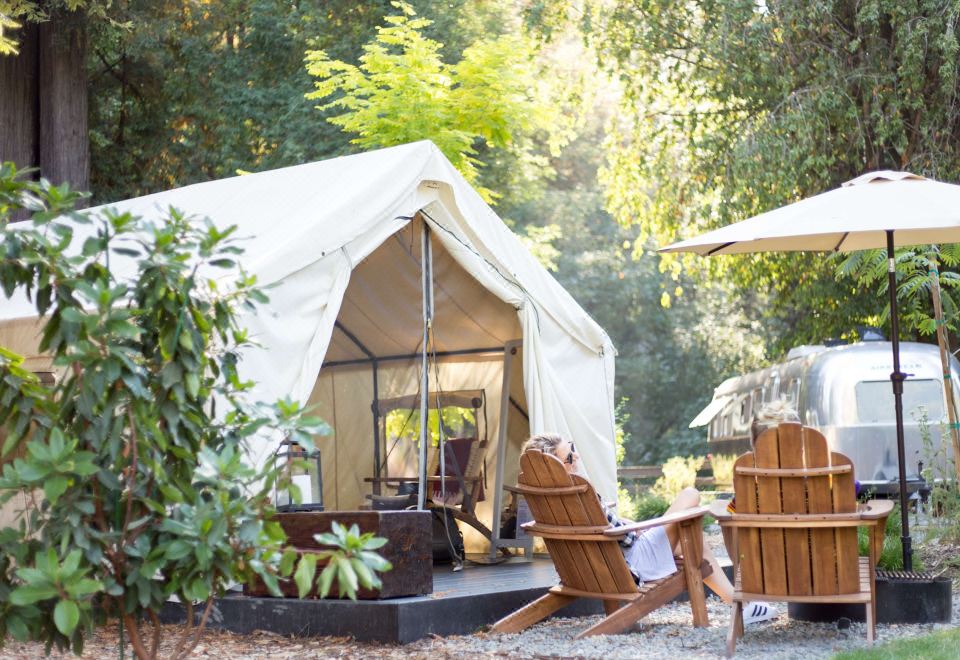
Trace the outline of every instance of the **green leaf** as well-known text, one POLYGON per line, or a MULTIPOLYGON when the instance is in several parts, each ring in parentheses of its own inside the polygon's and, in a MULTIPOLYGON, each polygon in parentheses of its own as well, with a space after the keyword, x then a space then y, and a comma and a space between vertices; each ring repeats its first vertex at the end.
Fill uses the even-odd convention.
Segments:
POLYGON ((350 559, 350 564, 357 576, 360 585, 368 589, 378 588, 380 585, 380 581, 370 569, 361 559, 354 557, 350 559))
POLYGON ((99 581, 88 578, 83 578, 74 584, 65 586, 67 593, 74 599, 79 599, 92 594, 97 593, 103 589, 102 585, 99 581))
POLYGON ((68 600, 62 600, 56 604, 54 611, 54 621, 57 628, 62 634, 68 637, 72 634, 78 623, 80 614, 78 606, 75 602, 68 600))
POLYGON ((337 569, 337 577, 340 595, 346 594, 352 600, 356 600, 356 592, 358 585, 357 575, 354 571, 352 566, 346 558, 339 557, 332 560, 336 563, 337 569))
POLYGON ((66 477, 60 476, 55 476, 47 479, 44 483, 44 494, 51 505, 55 505, 60 497, 67 489, 69 485, 69 481, 66 477))
POLYGON ((320 598, 326 598, 330 591, 337 570, 335 564, 331 561, 323 570, 318 581, 318 590, 320 598))
POLYGON ((30 605, 40 601, 52 598, 58 595, 58 592, 54 585, 49 584, 31 585, 23 585, 14 590, 10 595, 10 602, 15 605, 21 606, 30 605))
POLYGON ((364 544, 364 549, 369 550, 375 550, 380 548, 387 544, 388 539, 381 537, 373 537, 366 540, 364 544))
POLYGON ((191 554, 191 546, 185 540, 174 540, 166 547, 165 556, 168 560, 176 561, 191 554))
POLYGON ((303 598, 308 594, 311 589, 316 569, 317 558, 310 554, 303 554, 301 558, 294 575, 294 580, 298 588, 298 592, 299 598, 303 598))
POLYGON ((23 620, 18 616, 12 614, 7 616, 4 622, 7 628, 7 632, 15 639, 21 642, 25 642, 29 640, 30 634, 29 629, 23 620))
POLYGON ((279 567, 279 572, 281 576, 288 576, 292 571, 297 558, 298 554, 295 550, 289 549, 283 552, 279 567))

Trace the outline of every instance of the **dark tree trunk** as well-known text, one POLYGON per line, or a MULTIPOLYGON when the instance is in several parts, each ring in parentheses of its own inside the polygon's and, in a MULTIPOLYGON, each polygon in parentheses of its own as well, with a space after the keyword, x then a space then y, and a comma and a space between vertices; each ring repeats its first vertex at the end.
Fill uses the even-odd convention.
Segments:
POLYGON ((39 148, 41 175, 57 184, 69 182, 73 189, 85 191, 89 189, 89 157, 86 58, 86 36, 82 13, 74 12, 51 16, 50 20, 39 26, 40 55, 39 60, 40 81, 39 88, 40 107, 39 118, 40 137, 39 148))
POLYGON ((38 80, 39 74, 38 25, 28 23, 20 32, 21 41, 19 55, 0 56, 0 161, 12 161, 19 169, 39 165, 39 145, 38 138, 39 128, 38 80))
POLYGON ((13 161, 18 168, 38 167, 41 175, 57 185, 67 181, 74 190, 87 190, 89 186, 89 161, 85 18, 81 12, 54 13, 46 23, 25 25, 22 30, 19 55, 0 56, 0 161, 13 161))

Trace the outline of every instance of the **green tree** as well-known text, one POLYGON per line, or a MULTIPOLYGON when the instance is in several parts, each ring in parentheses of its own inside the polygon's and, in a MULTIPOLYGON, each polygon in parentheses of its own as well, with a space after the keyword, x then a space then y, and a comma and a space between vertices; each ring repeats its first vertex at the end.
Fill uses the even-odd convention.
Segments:
MULTIPOLYGON (((109 202, 247 171, 272 169, 350 153, 357 150, 338 127, 321 120, 304 94, 313 84, 302 63, 306 49, 323 49, 334 59, 350 61, 362 56, 362 48, 392 8, 387 0, 304 2, 281 0, 215 0, 187 4, 165 0, 126 0, 109 4, 106 20, 92 24, 89 47, 91 183, 96 201, 109 202)), ((444 40, 446 52, 460 53, 474 35, 489 30, 502 15, 495 0, 450 0, 423 34, 444 40)), ((411 4, 428 12, 437 6, 433 0, 417 0, 411 4)))
MULTIPOLYGON (((451 65, 441 59, 442 44, 422 33, 433 21, 419 17, 408 3, 394 2, 400 13, 385 18, 387 25, 377 28, 377 38, 364 46, 359 66, 333 59, 322 49, 307 52, 307 70, 316 78, 315 89, 307 98, 325 100, 320 110, 343 110, 327 120, 356 136, 351 142, 365 148, 385 147, 430 138, 470 182, 476 182, 482 162, 477 154, 481 146, 511 153, 531 178, 540 178, 547 163, 534 147, 534 139, 541 138, 554 154, 569 140, 572 127, 556 96, 536 70, 534 42, 520 35, 509 34, 490 40, 480 40, 464 49, 461 60, 451 65)), ((480 192, 489 200, 498 196, 493 190, 480 186, 480 192)))
MULTIPOLYGON (((936 331, 937 325, 932 307, 932 275, 936 273, 939 283, 944 323, 949 331, 955 333, 960 329, 960 305, 957 298, 957 291, 960 286, 960 273, 956 272, 960 264, 960 243, 940 246, 934 245, 897 249, 895 254, 898 312, 901 326, 906 332, 922 336, 932 336, 936 331)), ((888 302, 888 261, 886 251, 877 249, 850 253, 836 259, 837 278, 849 278, 861 283, 866 288, 875 289, 879 298, 888 302)), ((889 318, 889 302, 886 303, 875 325, 886 325, 889 318)))
MULTIPOLYGON (((642 239, 649 235, 660 245, 761 212, 834 187, 869 169, 905 169, 951 181, 960 175, 957 60, 960 5, 954 0, 931 0, 918 3, 878 0, 857 3, 718 0, 694 3, 642 0, 638 2, 590 3, 586 24, 604 62, 618 74, 626 90, 623 115, 611 138, 610 162, 605 174, 611 212, 623 223, 638 223, 642 239)), ((854 324, 877 315, 880 303, 847 280, 838 282, 819 256, 767 255, 705 262, 671 256, 665 265, 679 268, 681 258, 691 267, 732 278, 742 289, 774 287, 772 314, 784 339, 846 334, 854 324), (837 316, 830 307, 835 303, 843 312, 837 316)))
MULTIPOLYGON (((106 617, 120 619, 139 658, 155 658, 160 642, 159 610, 174 594, 187 606, 187 622, 174 655, 185 658, 197 643, 215 601, 230 584, 261 580, 279 596, 278 578, 293 572, 297 554, 284 548, 285 534, 271 518, 273 486, 286 487, 290 474, 269 460, 260 470, 246 463, 248 443, 284 436, 312 448, 311 433, 330 431, 287 400, 271 405, 248 403, 249 384, 237 373, 238 351, 249 343, 236 315, 267 300, 236 264, 240 251, 227 231, 173 211, 159 224, 124 214, 108 214, 97 222, 71 212, 78 195, 67 188, 22 179, 8 162, 0 168, 0 283, 6 296, 26 292, 44 321, 39 349, 52 357, 59 378, 47 386, 23 366, 22 358, 0 347, 0 424, 5 432, 0 501, 24 492, 32 502, 15 527, 0 529, 0 638, 35 639, 80 653, 95 623, 106 617), (7 227, 9 214, 25 205, 33 212, 31 225, 7 227), (134 259, 136 272, 120 275, 116 262, 134 259), (78 227, 95 229, 79 246, 73 238, 78 227), (194 626, 193 603, 201 606, 200 622, 194 626), (216 274, 223 272, 228 280, 217 285, 216 274)), ((338 529, 335 547, 328 555, 333 568, 319 576, 321 592, 329 591, 332 571, 336 569, 341 593, 354 597, 357 585, 376 586, 375 572, 390 567, 371 551, 383 543, 338 529)), ((301 561, 295 577, 302 595, 314 578, 315 557, 301 561)))

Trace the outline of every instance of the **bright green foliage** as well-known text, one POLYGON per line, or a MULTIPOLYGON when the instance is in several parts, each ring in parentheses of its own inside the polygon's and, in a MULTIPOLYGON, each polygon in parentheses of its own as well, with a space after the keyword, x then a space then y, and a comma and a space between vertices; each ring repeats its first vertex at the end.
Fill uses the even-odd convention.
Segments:
POLYGON ((914 637, 897 639, 871 648, 852 651, 845 651, 834 656, 833 660, 897 660, 912 659, 935 660, 953 660, 957 655, 957 650, 960 646, 960 629, 953 628, 914 637))
MULTIPOLYGON (((430 138, 469 182, 476 182, 482 162, 477 153, 480 146, 508 151, 530 166, 545 167, 546 161, 533 150, 533 137, 541 138, 555 155, 569 139, 572 125, 545 79, 537 74, 534 41, 519 35, 506 35, 490 40, 480 40, 464 49, 461 61, 448 65, 441 57, 442 43, 424 36, 423 32, 433 21, 417 17, 411 5, 395 1, 399 14, 385 17, 386 25, 378 28, 376 39, 364 45, 358 66, 330 58, 322 49, 307 52, 307 71, 316 78, 315 91, 307 95, 310 99, 327 100, 319 109, 344 111, 327 120, 356 136, 352 142, 365 148, 387 147, 430 138)), ((489 200, 497 195, 492 191, 481 187, 481 193, 489 200)))
MULTIPOLYGON (((610 135, 610 161, 605 177, 612 214, 623 223, 638 223, 642 239, 650 235, 659 245, 717 227, 834 187, 870 169, 905 169, 949 181, 960 177, 957 35, 960 5, 956 0, 930 0, 918 3, 882 0, 853 3, 732 0, 680 3, 662 0, 593 3, 587 24, 605 62, 618 73, 625 87, 624 118, 610 135)), ((712 260, 670 257, 666 265, 679 268, 681 262, 731 278, 743 289, 775 290, 774 315, 784 336, 800 341, 842 334, 877 313, 881 304, 844 282, 836 282, 818 255, 766 255, 712 260)))
POLYGON ((325 598, 329 594, 334 581, 338 584, 338 596, 355 600, 358 587, 366 589, 380 589, 382 583, 377 573, 390 570, 393 566, 374 551, 384 546, 387 540, 370 533, 360 533, 358 526, 354 524, 348 529, 334 521, 331 533, 316 534, 315 541, 333 549, 305 555, 294 576, 301 599, 307 595, 314 586, 317 561, 327 560, 327 564, 316 579, 318 597, 325 598))
MULTIPOLYGON (((902 524, 899 504, 896 504, 886 522, 883 544, 877 566, 887 570, 903 570, 903 549, 901 540, 902 524)), ((858 527, 858 539, 859 555, 864 556, 869 556, 869 527, 858 527)), ((912 555, 913 569, 917 571, 923 571, 924 567, 921 559, 916 552, 912 555)))
MULTIPOLYGON (((440 409, 439 414, 435 407, 428 410, 427 432, 430 438, 431 446, 438 447, 441 434, 440 424, 443 423, 443 434, 446 439, 463 434, 465 429, 476 428, 477 421, 473 410, 456 406, 445 406, 440 409)), ((402 440, 409 442, 417 442, 420 437, 420 410, 399 409, 390 411, 385 417, 384 424, 387 438, 391 442, 402 440)))
POLYGON ((671 503, 683 489, 694 486, 696 481, 696 474, 704 462, 704 456, 675 456, 668 459, 662 466, 662 476, 658 478, 651 489, 651 493, 661 497, 671 503))
POLYGON ((738 457, 734 454, 708 454, 715 483, 718 486, 732 486, 733 482, 733 473, 734 465, 738 457))
MULTIPOLYGON (((960 306, 956 297, 960 286, 960 243, 941 246, 936 245, 897 249, 895 255, 898 314, 904 330, 926 336, 936 333, 936 322, 932 307, 931 290, 932 286, 931 273, 936 270, 939 280, 943 319, 948 329, 955 333, 960 329, 960 306)), ((888 300, 889 283, 887 270, 888 264, 886 250, 878 249, 851 253, 840 258, 836 268, 838 278, 846 277, 857 281, 863 288, 876 290, 882 300, 888 300)), ((878 322, 886 324, 889 316, 888 302, 878 322)))
MULTIPOLYGON (((79 653, 94 624, 106 616, 123 620, 138 657, 156 655, 141 627, 148 620, 158 626, 158 611, 173 594, 189 607, 200 601, 207 616, 213 601, 229 584, 260 579, 276 594, 278 577, 294 568, 282 551, 286 536, 277 523, 265 521, 272 515, 271 492, 287 473, 271 462, 257 470, 244 459, 247 443, 285 436, 311 448, 311 433, 330 432, 320 420, 307 418, 297 405, 285 400, 272 406, 247 402, 249 386, 237 374, 238 351, 249 343, 236 314, 267 300, 236 264, 240 251, 227 231, 172 211, 161 225, 124 214, 107 216, 81 246, 75 245, 73 228, 93 221, 71 212, 77 193, 17 177, 11 163, 0 169, 0 280, 5 294, 27 291, 45 322, 40 349, 53 357, 58 381, 47 388, 10 351, 0 351, 0 420, 7 434, 2 453, 15 458, 3 466, 0 489, 4 501, 22 491, 36 504, 22 515, 16 528, 0 529, 0 638, 35 639, 79 653), (9 214, 24 206, 34 213, 32 223, 7 226, 9 214), (125 278, 110 268, 119 259, 135 259, 136 271, 125 278)), ((178 646, 176 656, 189 654, 192 644, 178 646)), ((383 564, 362 554, 371 567, 383 564)), ((352 561, 354 572, 367 575, 352 561)))

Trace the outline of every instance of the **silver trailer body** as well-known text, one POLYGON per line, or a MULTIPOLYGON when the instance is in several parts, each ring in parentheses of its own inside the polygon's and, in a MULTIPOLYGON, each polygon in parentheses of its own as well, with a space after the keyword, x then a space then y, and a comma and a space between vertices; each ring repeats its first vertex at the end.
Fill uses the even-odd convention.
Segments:
MULTIPOLYGON (((804 424, 818 429, 824 434, 831 449, 847 455, 853 462, 856 476, 863 487, 881 494, 897 491, 898 470, 894 403, 891 384, 892 355, 890 342, 873 341, 829 348, 818 346, 800 347, 791 351, 786 361, 761 370, 726 380, 715 390, 713 400, 690 426, 708 425, 708 441, 715 453, 738 453, 749 450, 750 426, 754 413, 767 402, 783 397, 797 410, 804 424)), ((940 355, 936 345, 904 342, 900 344, 901 370, 908 375, 903 394, 906 470, 909 490, 916 490, 922 486, 920 475, 921 465, 933 467, 934 476, 952 474, 946 462, 952 458, 940 355), (923 442, 922 424, 929 426, 928 442, 923 442)), ((960 392, 960 362, 950 357, 954 397, 960 392)))

